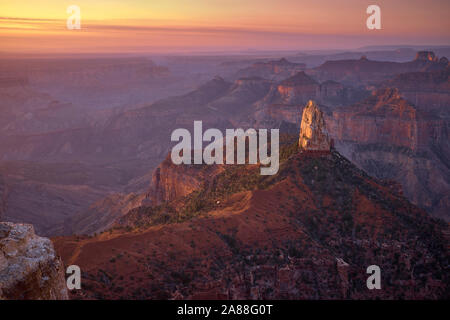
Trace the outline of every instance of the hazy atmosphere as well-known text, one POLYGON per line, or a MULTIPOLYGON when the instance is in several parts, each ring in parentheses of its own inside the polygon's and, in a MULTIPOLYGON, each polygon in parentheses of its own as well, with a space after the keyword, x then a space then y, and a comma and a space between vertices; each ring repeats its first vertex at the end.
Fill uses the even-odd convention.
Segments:
MULTIPOLYGON (((0 0, 0 300, 120 300, 170 300, 175 304, 187 300, 242 300, 257 304, 287 300, 449 300, 450 196, 450 1, 432 0, 367 1, 295 0, 132 0, 126 1, 0 0)), ((188 308, 176 314, 188 315, 188 308)))

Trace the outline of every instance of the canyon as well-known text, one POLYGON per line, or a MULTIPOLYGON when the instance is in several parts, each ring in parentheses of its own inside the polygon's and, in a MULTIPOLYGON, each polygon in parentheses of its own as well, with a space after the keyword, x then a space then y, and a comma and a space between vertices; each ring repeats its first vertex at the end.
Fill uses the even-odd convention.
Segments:
POLYGON ((154 57, 155 61, 140 58, 75 61, 68 75, 63 63, 22 61, 20 67, 1 62, 0 67, 8 72, 0 80, 0 220, 13 222, 2 227, 9 236, 12 229, 27 234, 16 259, 27 258, 28 245, 45 248, 41 273, 49 274, 50 288, 38 286, 34 266, 27 280, 12 280, 4 285, 3 298, 66 298, 60 289, 63 265, 79 264, 83 271, 83 290, 69 293, 73 299, 132 298, 172 299, 348 299, 438 299, 446 296, 448 282, 445 267, 448 263, 448 229, 450 198, 449 98, 449 61, 428 50, 413 54, 406 50, 383 55, 379 52, 367 53, 337 54, 322 64, 323 56, 293 55, 284 58, 240 57, 154 57), (175 165, 170 158, 170 133, 177 128, 191 129, 194 121, 202 121, 204 128, 280 129, 280 169, 275 176, 260 176, 261 165, 175 165), (386 275, 382 293, 365 291, 366 266, 377 263, 386 275), (48 240, 39 237, 23 222, 33 224, 37 234, 52 237, 57 255, 48 240), (24 284, 37 293, 20 296, 17 289, 24 284), (377 56, 398 57, 391 61, 371 60, 377 56))
MULTIPOLYGON (((124 108, 95 109, 85 114, 77 110, 77 105, 65 104, 38 90, 39 80, 21 81, 12 79, 12 72, 3 87, 5 100, 1 104, 7 115, 12 109, 17 114, 5 117, 4 135, 0 142, 0 157, 4 164, 2 174, 10 192, 3 197, 5 215, 9 221, 34 223, 41 234, 50 235, 91 232, 106 229, 101 223, 93 223, 93 219, 80 218, 91 213, 108 226, 129 207, 134 207, 139 201, 128 207, 124 199, 141 199, 149 187, 153 170, 164 160, 170 149, 170 132, 179 127, 190 128, 194 120, 202 120, 206 128, 216 128, 223 131, 228 128, 288 128, 298 132, 304 105, 311 99, 317 101, 327 118, 329 129, 337 150, 371 174, 383 179, 395 180, 401 183, 408 198, 435 216, 448 220, 448 109, 446 101, 449 68, 444 66, 446 60, 426 52, 417 54, 413 62, 395 62, 395 69, 390 69, 391 62, 378 61, 383 80, 377 87, 387 89, 398 88, 395 94, 403 98, 383 98, 383 92, 369 87, 354 86, 328 79, 321 82, 314 78, 314 69, 307 69, 285 59, 253 64, 250 70, 261 70, 266 79, 242 69, 239 74, 246 76, 233 81, 218 76, 183 95, 166 98, 138 108, 124 108), (59 177, 61 172, 78 172, 85 173, 70 175, 63 181, 44 177, 59 177), (83 226, 72 217, 78 217, 92 227, 83 226), (366 110, 366 115, 353 111, 359 108, 366 110), (278 81, 276 75, 288 77, 278 81), (395 112, 386 107, 394 104, 395 112), (392 76, 393 72, 408 72, 392 76), (37 110, 47 110, 40 116, 37 110), (68 124, 61 119, 71 119, 68 124), (102 221, 101 216, 111 217, 102 221)), ((119 72, 137 73, 130 83, 144 77, 134 66, 145 62, 139 60, 131 63, 134 71, 120 71, 128 65, 119 60, 119 67, 111 67, 110 73, 119 72)), ((151 77, 167 77, 167 70, 162 70, 151 77)), ((332 61, 346 71, 346 61, 332 61)), ((367 63, 355 59, 351 64, 367 63)))
MULTIPOLYGON (((54 239, 55 245, 66 264, 77 263, 84 271, 84 290, 72 293, 72 298, 79 299, 296 299, 399 299, 438 298, 444 296, 448 282, 444 271, 448 245, 448 225, 433 219, 424 211, 410 204, 393 183, 372 178, 334 150, 331 145, 318 151, 315 145, 306 144, 299 148, 298 135, 284 140, 280 170, 276 176, 260 176, 257 165, 249 166, 204 165, 175 166, 165 163, 166 177, 177 176, 176 180, 168 181, 161 177, 161 170, 156 177, 159 187, 149 192, 149 198, 160 197, 158 203, 150 202, 129 212, 116 221, 115 227, 94 237, 58 237, 54 239), (383 290, 370 291, 365 288, 366 266, 377 263, 383 270, 383 290), (195 177, 199 179, 187 189, 175 190, 168 186, 195 177)), ((305 110, 301 128, 318 128, 309 135, 311 141, 320 141, 326 130, 324 115, 312 101, 305 110)))

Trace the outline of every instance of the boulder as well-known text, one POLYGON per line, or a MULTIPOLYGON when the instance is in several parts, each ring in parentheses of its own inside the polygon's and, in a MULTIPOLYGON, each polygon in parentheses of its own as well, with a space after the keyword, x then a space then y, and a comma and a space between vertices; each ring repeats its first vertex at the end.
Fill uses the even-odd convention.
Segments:
POLYGON ((63 264, 59 257, 55 253, 52 242, 47 238, 40 237, 35 234, 33 226, 28 224, 17 224, 5 222, 0 222, 0 300, 5 299, 21 300, 24 299, 39 300, 43 299, 48 300, 64 300, 68 299, 68 294, 65 280, 63 264))

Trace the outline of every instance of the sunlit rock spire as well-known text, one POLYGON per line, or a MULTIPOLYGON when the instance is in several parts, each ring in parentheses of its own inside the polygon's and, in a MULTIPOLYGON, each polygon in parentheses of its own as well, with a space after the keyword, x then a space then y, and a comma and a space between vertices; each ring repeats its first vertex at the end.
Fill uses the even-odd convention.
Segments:
POLYGON ((309 151, 330 151, 331 145, 332 143, 326 128, 324 117, 322 112, 314 101, 310 100, 305 107, 303 111, 302 119, 301 123, 299 141, 299 147, 304 150, 309 151))

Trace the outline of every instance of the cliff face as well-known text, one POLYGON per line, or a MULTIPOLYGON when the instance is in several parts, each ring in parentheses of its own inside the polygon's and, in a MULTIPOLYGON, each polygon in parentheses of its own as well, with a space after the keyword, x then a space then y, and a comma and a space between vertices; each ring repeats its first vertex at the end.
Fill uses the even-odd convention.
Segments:
POLYGON ((429 72, 415 72, 400 74, 392 79, 387 81, 382 84, 383 87, 393 87, 398 88, 403 97, 412 103, 420 109, 426 111, 439 115, 442 117, 449 117, 448 108, 450 104, 450 82, 449 78, 450 72, 450 68, 448 65, 444 70, 429 72))
POLYGON ((36 236, 31 225, 0 222, 0 299, 49 299, 53 300, 68 299, 68 294, 64 274, 63 265, 59 257, 55 253, 52 242, 46 238, 36 236))
POLYGON ((387 88, 376 91, 371 97, 353 106, 334 110, 325 116, 328 125, 328 129, 336 144, 336 149, 370 174, 382 179, 392 179, 401 183, 405 194, 412 202, 425 209, 433 215, 448 220, 450 220, 448 203, 450 183, 450 172, 448 166, 448 159, 450 159, 450 151, 448 143, 448 120, 430 114, 421 110, 403 98, 399 90, 387 88))
POLYGON ((164 202, 169 202, 189 194, 201 186, 222 170, 221 166, 179 165, 173 164, 169 155, 155 170, 152 176, 152 181, 143 204, 150 205, 158 205, 164 202))
POLYGON ((401 95, 397 89, 388 88, 375 91, 372 96, 362 102, 350 107, 334 110, 331 119, 329 119, 331 135, 338 140, 346 140, 357 141, 363 143, 382 143, 386 145, 392 145, 409 148, 413 150, 417 150, 428 147, 430 144, 439 145, 446 141, 445 121, 441 119, 420 111, 413 105, 401 97, 401 95))
POLYGON ((324 117, 322 111, 318 107, 316 103, 310 100, 303 111, 299 140, 299 147, 306 151, 330 151, 331 147, 331 140, 326 129, 324 117))

